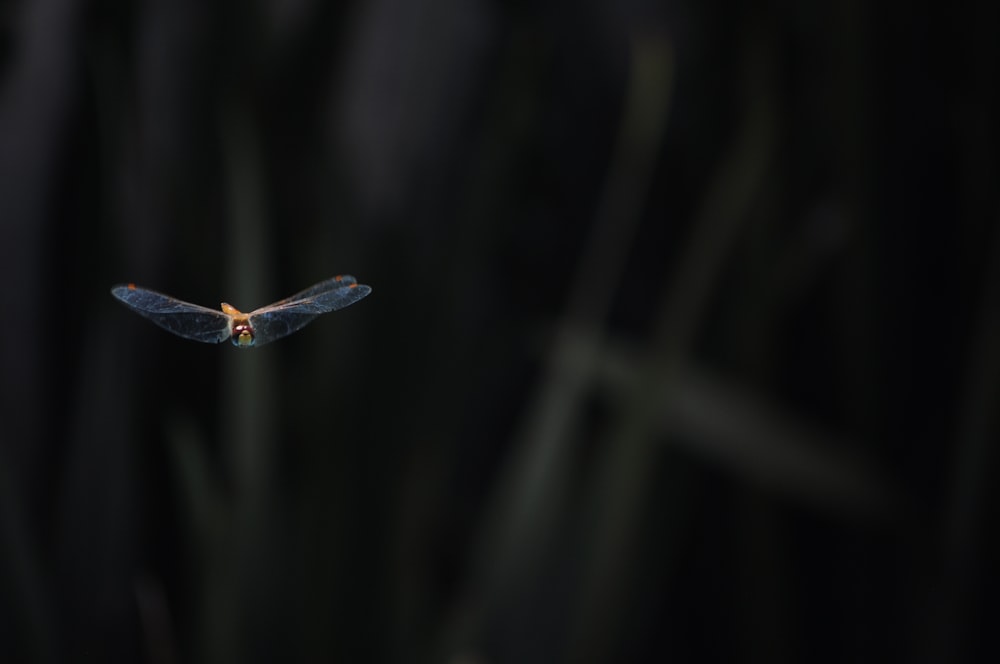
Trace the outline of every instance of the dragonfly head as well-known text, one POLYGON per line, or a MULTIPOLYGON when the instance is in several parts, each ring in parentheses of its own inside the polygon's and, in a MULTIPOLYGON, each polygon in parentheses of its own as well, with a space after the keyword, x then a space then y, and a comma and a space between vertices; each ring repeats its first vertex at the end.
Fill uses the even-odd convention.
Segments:
POLYGON ((242 323, 234 326, 231 338, 233 345, 242 348, 251 348, 254 344, 254 333, 252 327, 247 323, 242 323))

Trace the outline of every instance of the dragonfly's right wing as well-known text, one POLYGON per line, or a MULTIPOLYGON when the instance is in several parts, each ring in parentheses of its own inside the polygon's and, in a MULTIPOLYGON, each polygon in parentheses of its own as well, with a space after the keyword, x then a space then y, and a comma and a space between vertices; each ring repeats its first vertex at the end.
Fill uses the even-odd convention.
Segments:
POLYGON ((219 343, 230 338, 232 331, 232 320, 230 316, 220 311, 188 303, 166 295, 130 284, 115 286, 111 291, 113 296, 137 313, 147 318, 159 326, 181 337, 206 343, 219 343))

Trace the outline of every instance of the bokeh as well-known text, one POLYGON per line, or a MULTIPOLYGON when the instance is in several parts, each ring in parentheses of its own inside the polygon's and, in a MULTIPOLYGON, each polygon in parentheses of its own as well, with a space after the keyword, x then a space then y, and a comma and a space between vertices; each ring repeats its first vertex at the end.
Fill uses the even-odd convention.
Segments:
POLYGON ((873 3, 521 2, 275 0, 268 2, 21 0, 0 10, 0 408, 0 662, 404 662, 408 663, 998 661, 990 608, 995 603, 997 423, 1000 389, 1000 251, 996 117, 997 9, 987 3, 945 12, 873 3), (246 351, 173 337, 113 301, 110 287, 129 281, 213 308, 223 300, 248 311, 341 273, 373 287, 371 296, 271 345, 246 351))

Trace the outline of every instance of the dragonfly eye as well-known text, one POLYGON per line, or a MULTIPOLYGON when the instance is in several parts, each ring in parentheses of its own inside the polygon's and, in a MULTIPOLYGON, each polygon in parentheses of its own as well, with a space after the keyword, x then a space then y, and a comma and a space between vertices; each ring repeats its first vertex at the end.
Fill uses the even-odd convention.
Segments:
POLYGON ((249 324, 240 324, 233 327, 232 342, 236 347, 247 348, 252 347, 254 342, 254 334, 252 329, 249 324))

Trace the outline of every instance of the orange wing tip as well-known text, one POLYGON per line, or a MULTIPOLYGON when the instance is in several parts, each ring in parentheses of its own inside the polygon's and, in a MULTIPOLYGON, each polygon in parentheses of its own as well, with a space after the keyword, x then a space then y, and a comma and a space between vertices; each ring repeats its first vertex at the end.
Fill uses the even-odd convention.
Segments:
MULTIPOLYGON (((349 289, 357 288, 358 286, 358 284, 357 283, 353 283, 348 286, 349 289)), ((340 280, 340 277, 338 277, 338 280, 340 280)))
POLYGON ((137 288, 136 284, 131 282, 127 284, 127 289, 130 290, 136 290, 137 288))

